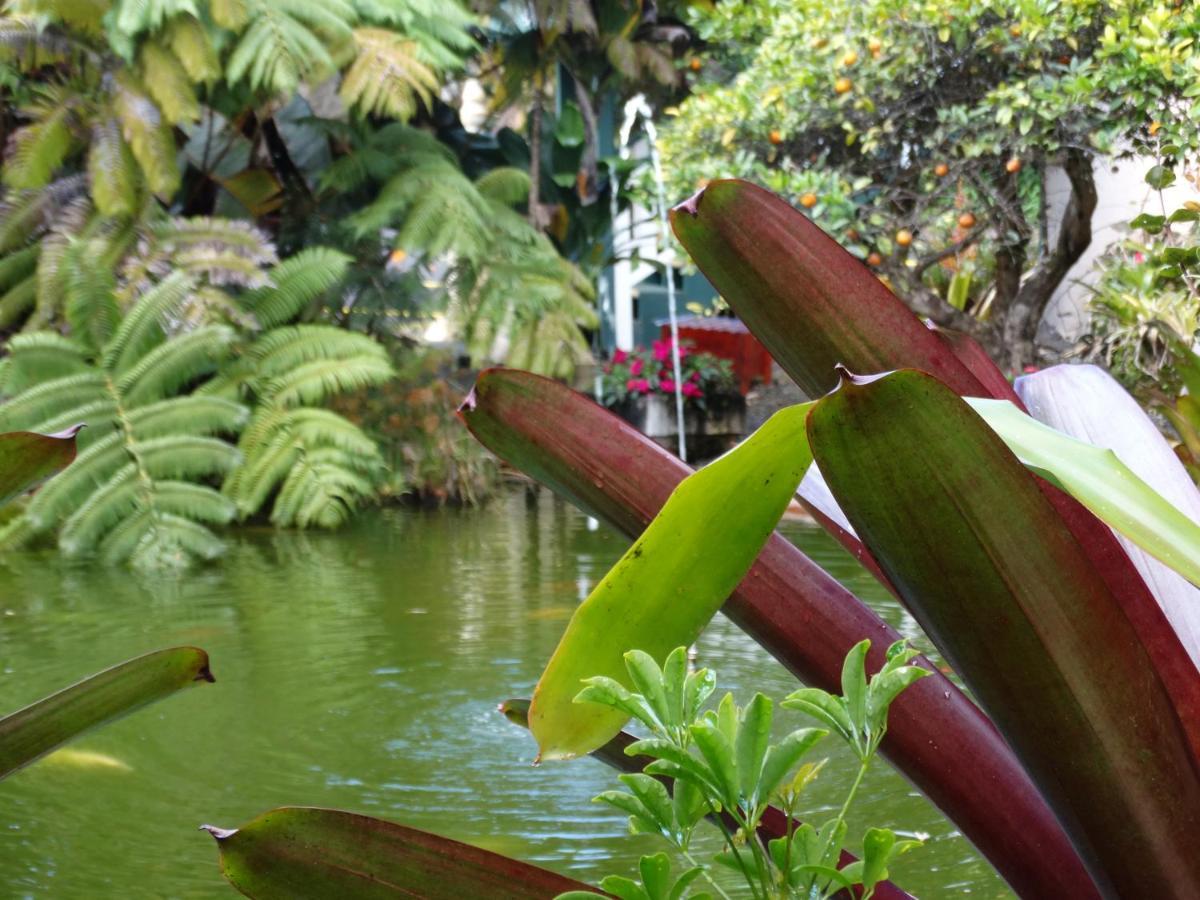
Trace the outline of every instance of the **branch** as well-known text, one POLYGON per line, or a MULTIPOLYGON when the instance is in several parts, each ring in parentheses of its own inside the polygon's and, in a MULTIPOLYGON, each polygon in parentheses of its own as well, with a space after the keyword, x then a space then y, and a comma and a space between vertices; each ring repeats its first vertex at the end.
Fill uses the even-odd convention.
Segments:
POLYGON ((937 252, 918 259, 913 271, 918 276, 924 273, 927 269, 943 260, 956 255, 966 248, 980 240, 989 226, 988 221, 978 225, 958 241, 937 252))

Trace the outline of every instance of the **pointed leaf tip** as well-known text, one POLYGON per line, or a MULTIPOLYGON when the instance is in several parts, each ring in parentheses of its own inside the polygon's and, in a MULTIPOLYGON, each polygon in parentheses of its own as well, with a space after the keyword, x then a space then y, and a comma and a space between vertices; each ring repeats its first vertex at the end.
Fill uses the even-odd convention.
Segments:
POLYGON ((63 440, 68 440, 74 438, 83 429, 87 427, 86 423, 77 423, 60 432, 48 435, 51 438, 63 440))
POLYGON ((477 402, 475 386, 473 386, 470 390, 457 409, 457 413, 461 416, 465 412, 473 412, 476 408, 477 402))
POLYGON ((685 213, 695 218, 699 213, 699 204, 705 192, 706 188, 702 188, 687 199, 677 205, 672 209, 672 213, 685 213))
POLYGON ((237 829, 227 829, 207 824, 201 824, 198 829, 210 834, 218 843, 231 837, 237 833, 237 829))

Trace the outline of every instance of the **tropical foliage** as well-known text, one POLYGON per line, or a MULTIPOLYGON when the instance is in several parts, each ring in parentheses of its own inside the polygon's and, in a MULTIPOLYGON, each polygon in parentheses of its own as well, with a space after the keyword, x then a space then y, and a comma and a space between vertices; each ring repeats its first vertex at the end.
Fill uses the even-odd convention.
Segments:
POLYGON ((1197 148, 1200 9, 1174 0, 1123 0, 1111 3, 934 3, 758 0, 748 4, 696 4, 688 19, 707 46, 695 59, 692 92, 663 130, 662 153, 676 196, 685 196, 710 177, 746 177, 785 195, 892 284, 915 311, 978 337, 1010 370, 1032 361, 1035 332, 1053 292, 1089 243, 1096 192, 1092 169, 1096 157, 1137 152, 1175 162, 1197 148))
MULTIPOLYGON (((1194 350, 1200 331, 1200 227, 1200 202, 1191 199, 1168 211, 1165 199, 1161 204, 1162 214, 1143 213, 1130 223, 1131 235, 1107 251, 1090 304, 1092 319, 1088 356, 1104 363, 1120 381, 1167 420, 1178 442, 1176 450, 1200 483, 1200 409, 1195 398, 1200 397, 1200 357, 1194 350)), ((1158 166, 1147 172, 1146 181, 1160 192, 1175 182, 1178 169, 1200 191, 1200 170, 1185 164, 1178 167, 1158 166)))
POLYGON ((105 560, 152 567, 219 555, 223 545, 209 528, 271 508, 271 519, 279 525, 338 525, 356 505, 372 495, 381 464, 376 446, 358 428, 321 405, 338 392, 387 379, 392 370, 381 347, 369 338, 325 326, 288 324, 339 281, 347 260, 319 247, 266 269, 275 251, 261 234, 233 222, 166 219, 155 223, 123 268, 120 287, 104 264, 96 264, 94 244, 75 242, 61 263, 69 338, 54 331, 31 331, 12 337, 2 371, 0 421, 28 430, 53 430, 80 422, 87 423, 76 465, 35 497, 3 533, 10 546, 52 532, 68 555, 98 552, 105 560))

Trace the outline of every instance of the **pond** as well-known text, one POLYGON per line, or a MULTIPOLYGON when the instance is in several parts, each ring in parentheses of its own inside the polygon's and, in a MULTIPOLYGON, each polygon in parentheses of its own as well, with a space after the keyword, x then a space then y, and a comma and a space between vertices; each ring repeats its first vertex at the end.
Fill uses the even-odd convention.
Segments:
MULTIPOLYGON (((184 576, 149 576, 63 560, 50 551, 7 556, 0 563, 0 709, 10 711, 102 667, 158 647, 193 643, 210 651, 217 682, 184 692, 84 738, 0 785, 0 896, 47 898, 158 897, 199 898, 236 896, 219 875, 213 841, 196 829, 202 822, 231 827, 279 805, 321 805, 355 810, 435 831, 594 882, 607 873, 631 874, 639 854, 660 849, 652 839, 627 837, 625 817, 589 798, 616 785, 611 771, 591 759, 532 767, 532 739, 495 712, 498 700, 528 695, 574 607, 626 548, 627 541, 549 495, 512 491, 480 509, 429 511, 388 509, 370 513, 342 532, 326 534, 239 530, 223 562, 184 576)), ((928 835, 927 843, 893 868, 896 882, 923 897, 1010 897, 1008 889, 946 820, 882 761, 870 774, 851 822, 851 836, 872 824, 928 835)), ((757 689, 778 698, 794 688, 794 679, 733 625, 719 616, 697 644, 697 656, 742 703, 757 689)), ((793 523, 785 532, 905 633, 916 634, 905 613, 820 530, 793 523)), ((819 749, 831 758, 804 809, 826 814, 842 801, 853 763, 828 742, 819 749)), ((790 727, 803 725, 798 714, 786 714, 790 727)))

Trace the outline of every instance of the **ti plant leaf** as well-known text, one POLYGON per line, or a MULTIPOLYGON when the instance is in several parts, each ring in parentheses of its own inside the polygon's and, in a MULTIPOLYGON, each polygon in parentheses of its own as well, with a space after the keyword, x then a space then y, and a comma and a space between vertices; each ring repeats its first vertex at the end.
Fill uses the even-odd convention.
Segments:
POLYGON ((809 461, 804 451, 804 420, 808 408, 802 405, 779 412, 738 448, 681 482, 652 524, 578 608, 534 692, 530 714, 531 729, 539 745, 541 759, 565 759, 592 751, 616 734, 628 715, 592 704, 572 703, 585 678, 600 675, 619 680, 626 677, 622 654, 637 647, 662 660, 674 647, 692 643, 745 573, 765 543, 797 487, 809 461), (711 527, 717 519, 723 523, 719 531, 711 527))
POLYGON ((179 647, 150 653, 103 671, 0 719, 0 780, 69 740, 91 729, 116 719, 192 684, 213 681, 206 652, 195 647, 179 647))
POLYGON ((934 374, 963 395, 990 396, 946 344, 927 328, 871 271, 789 203, 758 186, 739 180, 713 180, 702 191, 670 212, 674 233, 709 280, 771 354, 809 396, 819 396, 836 386, 835 367, 841 363, 857 371, 883 371, 912 365, 934 374))
POLYGON ((587 890, 587 886, 560 875, 471 846, 390 822, 338 810, 303 807, 285 807, 265 813, 239 829, 228 830, 208 825, 201 826, 218 841, 222 872, 234 887, 248 898, 306 900, 351 897, 361 900, 420 897, 424 900, 461 900, 468 897, 510 900, 543 900, 568 891, 587 890))
POLYGON ((1197 883, 1200 867, 1190 836, 1200 824, 1200 778, 1192 744, 1170 695, 1121 604, 1037 484, 984 421, 945 386, 925 373, 907 370, 865 380, 844 375, 840 388, 819 402, 809 419, 809 437, 822 473, 845 514, 931 638, 952 662, 1021 758, 1062 821, 1101 890, 1118 895, 1179 896, 1179 886, 1197 883))
MULTIPOLYGON (((1015 387, 1034 418, 1067 435, 1114 451, 1140 478, 1194 522, 1200 522, 1200 492, 1184 466, 1156 426, 1124 388, 1100 368, 1089 365, 1059 365, 1017 379, 1015 387)), ((1196 664, 1200 667, 1200 591, 1184 577, 1125 538, 1121 542, 1196 664)))
MULTIPOLYGON (((896 699, 881 752, 950 817, 1020 895, 1088 898, 1096 896, 1088 876, 1057 821, 1003 739, 971 700, 938 671, 896 699)), ((483 372, 459 413, 475 436, 498 455, 594 515, 635 539, 662 507, 672 490, 691 469, 594 401, 552 380, 513 370, 493 369, 483 372)), ((773 534, 749 572, 727 600, 722 611, 758 641, 804 683, 837 692, 844 658, 853 645, 868 636, 877 642, 867 661, 874 667, 883 664, 883 648, 901 636, 785 538, 773 534)), ((784 820, 770 809, 763 820, 784 828, 784 820)))
POLYGON ((76 436, 83 425, 76 425, 60 433, 47 435, 30 432, 12 432, 0 434, 0 506, 5 505, 21 494, 35 487, 71 463, 76 455, 76 436))

